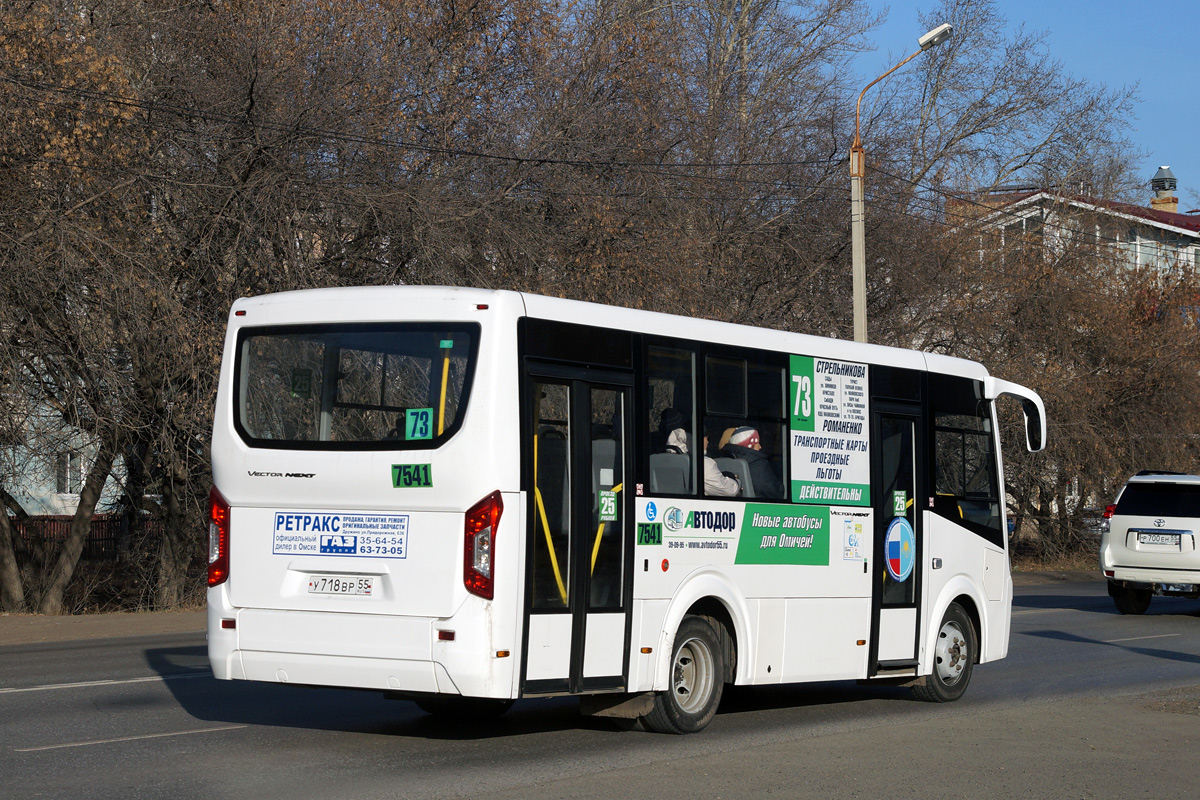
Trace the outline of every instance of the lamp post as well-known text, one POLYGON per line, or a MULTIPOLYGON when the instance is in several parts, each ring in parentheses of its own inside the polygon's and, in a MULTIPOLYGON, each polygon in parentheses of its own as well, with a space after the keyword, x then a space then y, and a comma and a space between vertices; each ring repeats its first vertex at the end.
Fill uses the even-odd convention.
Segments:
POLYGON ((859 95, 856 107, 854 138, 850 150, 852 246, 852 274, 854 341, 867 342, 866 317, 865 241, 863 189, 863 179, 865 175, 865 154, 860 135, 860 115, 863 96, 872 87, 889 76, 921 53, 945 41, 952 34, 952 25, 941 24, 918 39, 919 49, 866 86, 859 95))

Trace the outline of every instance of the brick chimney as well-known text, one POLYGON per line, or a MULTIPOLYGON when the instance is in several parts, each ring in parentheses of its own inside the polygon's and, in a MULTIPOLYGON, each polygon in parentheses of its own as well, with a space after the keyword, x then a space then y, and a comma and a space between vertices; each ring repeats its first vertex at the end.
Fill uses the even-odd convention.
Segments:
POLYGON ((1173 195, 1177 185, 1176 178, 1168 166, 1160 166, 1160 168, 1151 180, 1151 186, 1155 192, 1155 196, 1151 201, 1150 206, 1152 210, 1164 211, 1171 213, 1178 213, 1178 199, 1173 195))

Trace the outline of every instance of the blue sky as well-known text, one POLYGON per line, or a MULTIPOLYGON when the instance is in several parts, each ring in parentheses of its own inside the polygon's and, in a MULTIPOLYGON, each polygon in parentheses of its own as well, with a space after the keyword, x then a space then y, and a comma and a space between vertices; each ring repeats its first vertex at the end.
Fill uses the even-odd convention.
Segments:
MULTIPOLYGON (((1024 22, 1029 31, 1045 31, 1050 52, 1073 75, 1114 88, 1136 84, 1140 98, 1129 139, 1146 154, 1139 171, 1146 183, 1142 199, 1147 203, 1151 194, 1148 183, 1160 165, 1169 165, 1179 181, 1180 212, 1200 208, 1200 99, 1195 91, 1200 87, 1200 70, 1192 48, 1200 39, 1200 0, 997 0, 997 7, 1012 27, 1024 22)), ((925 32, 917 21, 918 11, 930 10, 937 4, 931 0, 868 0, 875 11, 889 10, 887 23, 872 34, 877 50, 860 58, 858 66, 867 82, 889 67, 888 53, 901 58, 916 49, 916 39, 925 32)))

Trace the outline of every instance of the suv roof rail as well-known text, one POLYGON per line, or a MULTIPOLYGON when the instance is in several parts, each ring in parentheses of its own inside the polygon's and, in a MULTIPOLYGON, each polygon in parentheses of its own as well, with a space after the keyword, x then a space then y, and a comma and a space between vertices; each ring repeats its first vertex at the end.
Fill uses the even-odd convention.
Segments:
POLYGON ((1153 475, 1182 475, 1189 474, 1180 472, 1163 470, 1143 470, 1136 473, 1137 477, 1153 475))

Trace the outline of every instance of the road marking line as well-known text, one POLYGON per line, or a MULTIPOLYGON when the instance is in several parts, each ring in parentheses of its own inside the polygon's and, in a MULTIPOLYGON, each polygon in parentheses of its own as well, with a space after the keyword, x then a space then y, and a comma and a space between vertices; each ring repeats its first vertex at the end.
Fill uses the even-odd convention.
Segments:
POLYGON ((1173 633, 1171 634, 1153 635, 1149 636, 1135 637, 1110 640, 1104 640, 1103 643, 1116 643, 1134 641, 1152 639, 1167 638, 1181 636, 1179 633, 1173 633))
POLYGON ((33 752, 56 749, 80 747, 86 746, 178 736, 227 731, 248 727, 247 725, 232 725, 222 727, 132 736, 80 742, 51 745, 27 748, 14 748, 15 752, 33 752))
POLYGON ((107 686, 152 682, 164 682, 169 680, 198 678, 211 676, 211 671, 205 670, 201 672, 148 677, 120 680, 106 680, 38 686, 19 688, 0 688, 0 694, 18 693, 40 691, 107 686))

